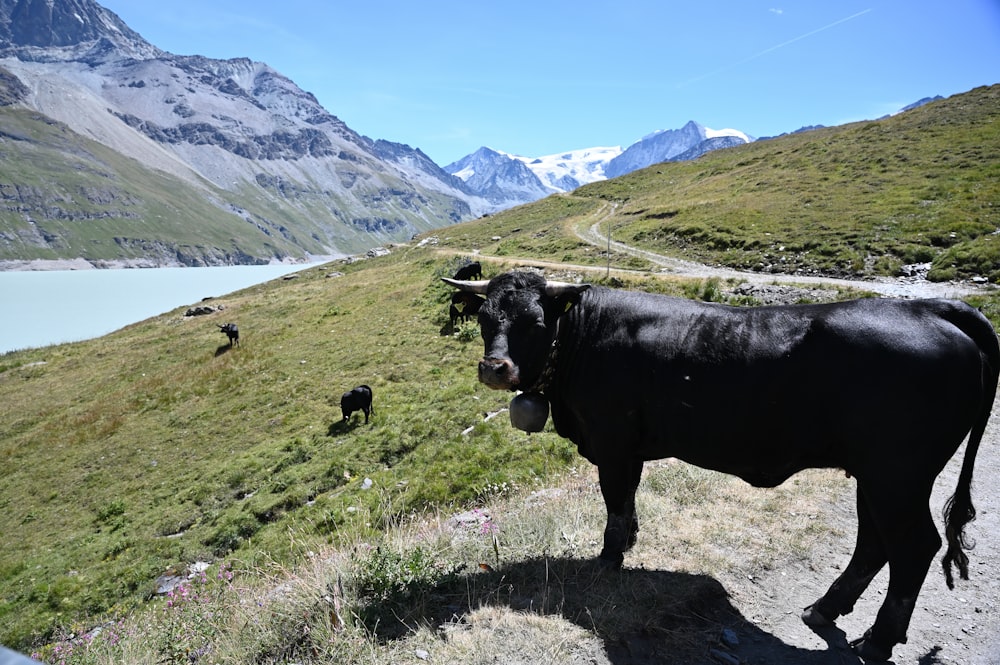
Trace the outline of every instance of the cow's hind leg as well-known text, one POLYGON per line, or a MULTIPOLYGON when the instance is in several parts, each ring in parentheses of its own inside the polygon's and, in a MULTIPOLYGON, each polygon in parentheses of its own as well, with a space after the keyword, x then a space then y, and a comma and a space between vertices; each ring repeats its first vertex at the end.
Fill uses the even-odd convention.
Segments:
POLYGON ((927 493, 915 500, 909 520, 903 519, 898 522, 901 526, 890 533, 887 544, 890 575, 887 595, 872 627, 856 645, 855 650, 862 657, 871 660, 879 658, 888 659, 895 644, 906 642, 907 629, 921 588, 934 557, 942 542, 934 523, 928 504, 930 493, 929 487, 927 493))
POLYGON ((643 465, 641 460, 627 459, 622 461, 606 462, 598 465, 600 485, 607 509, 607 523, 604 534, 604 543, 600 558, 604 563, 619 567, 623 561, 623 553, 628 550, 635 544, 638 530, 638 522, 635 510, 635 495, 641 476, 643 465))
MULTIPOLYGON (((888 660, 895 644, 906 642, 906 633, 918 595, 935 554, 940 549, 941 541, 928 506, 932 483, 910 479, 909 483, 885 481, 872 488, 866 487, 858 490, 875 530, 875 537, 880 538, 889 563, 889 580, 888 591, 874 623, 864 636, 854 642, 855 652, 863 658, 871 661, 888 660)), ((853 592, 841 594, 840 600, 847 601, 853 592)), ((821 598, 818 611, 822 614, 824 606, 821 598)), ((846 607, 831 606, 838 611, 846 607)))

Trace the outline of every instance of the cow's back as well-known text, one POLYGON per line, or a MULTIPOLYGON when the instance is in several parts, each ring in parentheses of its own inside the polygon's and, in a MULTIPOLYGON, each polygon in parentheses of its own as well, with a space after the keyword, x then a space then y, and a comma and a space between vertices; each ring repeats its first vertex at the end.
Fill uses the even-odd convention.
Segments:
POLYGON ((992 336, 992 328, 971 307, 951 301, 862 300, 831 304, 738 308, 641 293, 592 289, 569 316, 556 389, 551 393, 553 421, 560 434, 574 440, 588 459, 629 451, 645 460, 672 455, 700 465, 749 477, 754 467, 767 468, 767 476, 750 480, 756 484, 776 484, 802 467, 850 465, 856 441, 869 440, 874 430, 903 453, 908 441, 919 440, 930 429, 953 440, 956 431, 967 431, 980 396, 969 393, 983 367, 978 344, 955 321, 992 336))

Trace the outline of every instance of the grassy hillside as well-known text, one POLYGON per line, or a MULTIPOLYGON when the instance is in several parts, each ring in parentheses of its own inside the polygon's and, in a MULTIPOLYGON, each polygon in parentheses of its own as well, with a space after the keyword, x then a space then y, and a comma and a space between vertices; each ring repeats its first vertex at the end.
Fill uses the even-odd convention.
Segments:
POLYGON ((485 254, 511 256, 543 247, 550 257, 582 263, 601 264, 605 257, 597 250, 549 227, 530 235, 522 230, 545 220, 552 226, 599 226, 602 235, 611 224, 613 239, 661 253, 754 271, 849 276, 896 275, 903 264, 932 262, 930 278, 940 280, 980 276, 998 284, 1000 276, 1000 84, 938 101, 890 118, 816 130, 714 152, 693 161, 661 164, 611 180, 590 184, 570 193, 507 212, 492 225, 442 229, 443 242, 458 247, 479 247, 485 254))
POLYGON ((119 259, 178 259, 183 263, 248 262, 251 257, 303 256, 302 246, 322 254, 322 245, 305 238, 285 238, 278 227, 259 219, 257 224, 249 223, 221 203, 225 197, 205 182, 201 188, 143 165, 70 131, 65 125, 23 108, 0 107, 0 194, 6 204, 0 210, 0 260, 58 259, 82 257, 95 262, 119 259))
POLYGON ((223 555, 252 541, 255 550, 293 554, 295 539, 335 539, 342 530, 378 529, 380 524, 357 526, 349 509, 385 501, 387 494, 361 489, 366 477, 392 498, 384 512, 393 514, 472 499, 486 487, 499 483, 529 483, 571 460, 569 444, 551 435, 519 436, 500 420, 480 425, 483 413, 503 407, 509 396, 484 392, 469 369, 481 351, 476 340, 446 335, 448 289, 436 278, 453 270, 452 262, 424 254, 421 258, 401 256, 343 267, 343 277, 318 268, 225 297, 225 313, 184 319, 184 307, 97 340, 9 354, 0 358, 0 399, 4 404, 0 456, 6 471, 0 479, 0 530, 5 536, 0 566, 0 642, 17 644, 63 621, 105 611, 150 594, 154 579, 170 567, 223 555), (376 413, 371 424, 340 423, 339 394, 363 382, 374 388, 376 413), (230 352, 214 324, 232 320, 240 324, 242 346, 230 352))
MULTIPOLYGON (((483 349, 474 323, 451 330, 446 316, 450 290, 440 282, 474 247, 507 258, 507 263, 487 263, 490 276, 523 260, 561 261, 598 267, 590 281, 600 281, 607 256, 578 239, 573 230, 614 216, 617 224, 666 223, 689 214, 686 202, 673 217, 656 211, 674 207, 669 177, 689 179, 683 201, 696 201, 698 181, 708 202, 723 194, 716 181, 691 171, 747 157, 738 150, 728 157, 661 167, 437 232, 433 241, 396 248, 384 258, 330 264, 220 298, 225 312, 187 319, 180 308, 95 340, 0 355, 0 534, 0 643, 22 648, 95 625, 101 618, 126 613, 152 596, 158 575, 181 572, 194 561, 236 562, 243 572, 296 568, 326 548, 383 542, 387 527, 483 505, 485 500, 535 489, 580 461, 571 445, 549 431, 529 436, 511 428, 505 415, 484 422, 484 415, 504 408, 511 396, 486 390, 476 380, 474 367, 483 349), (339 394, 363 382, 374 388, 376 410, 371 423, 340 423, 339 394), (238 322, 242 347, 229 350, 215 324, 238 322)), ((410 583, 451 581, 431 541, 418 541, 395 560, 387 549, 363 559, 359 597, 396 599, 412 591, 410 583)), ((718 294, 715 285, 619 272, 623 285, 706 298, 718 294)), ((572 546, 573 558, 597 554, 589 542, 600 530, 588 525, 548 527, 544 550, 572 546)), ((686 514, 717 536, 731 531, 731 519, 713 523, 714 510, 681 491, 675 502, 693 501, 686 514)), ((509 575, 548 574, 537 550, 506 550, 509 575)), ((656 490, 664 495, 679 487, 717 492, 706 476, 664 472, 656 490)), ((771 494, 748 508, 740 496, 731 500, 735 514, 785 510, 791 498, 771 494)), ((898 236, 885 241, 890 255, 923 241, 923 235, 902 224, 898 236)), ((691 562, 713 559, 696 532, 680 537, 691 562)), ((964 217, 969 197, 942 197, 940 219, 964 217)), ((778 156, 798 150, 803 137, 788 137, 761 144, 778 156)), ((754 205, 784 210, 780 188, 752 197, 754 205)), ((813 184, 833 198, 854 196, 853 180, 836 185, 813 184)), ((1000 296, 976 299, 995 323, 1000 322, 1000 296)), ((981 173, 997 166, 986 152, 980 160, 955 173, 981 173)), ((720 257, 711 243, 688 245, 697 256, 720 257)), ((643 269, 642 261, 615 257, 616 268, 643 269)), ((363 633, 391 615, 360 618, 363 633)), ((964 241, 969 248, 989 247, 989 235, 964 241)), ((731 172, 718 177, 736 189, 741 181, 731 172)), ((500 586, 475 593, 499 595, 500 586)))
POLYGON ((144 261, 164 265, 218 265, 260 263, 276 258, 326 255, 332 246, 345 253, 365 251, 381 239, 409 234, 401 227, 379 227, 379 220, 405 220, 410 229, 429 229, 451 219, 444 214, 455 204, 447 196, 430 191, 414 199, 384 195, 380 188, 409 190, 386 174, 382 184, 359 184, 353 193, 370 190, 366 206, 323 190, 281 189, 282 181, 261 176, 257 187, 246 185, 235 191, 223 191, 207 181, 193 183, 152 168, 72 131, 66 125, 36 112, 10 105, 0 108, 0 231, 0 261, 83 258, 91 262, 144 261))

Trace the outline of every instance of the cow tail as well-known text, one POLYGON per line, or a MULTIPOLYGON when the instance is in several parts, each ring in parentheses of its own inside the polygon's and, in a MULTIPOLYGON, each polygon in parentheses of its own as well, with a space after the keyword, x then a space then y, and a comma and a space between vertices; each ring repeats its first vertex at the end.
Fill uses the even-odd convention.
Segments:
POLYGON ((968 557, 963 550, 971 550, 975 544, 964 532, 966 525, 976 519, 976 510, 972 502, 971 490, 975 460, 988 421, 990 417, 1000 375, 1000 347, 995 332, 983 316, 980 325, 962 327, 979 346, 984 363, 982 368, 983 396, 980 411, 970 432, 956 491, 945 504, 944 515, 947 549, 942 561, 946 582, 949 589, 954 589, 952 570, 953 563, 958 569, 961 579, 968 580, 968 557))

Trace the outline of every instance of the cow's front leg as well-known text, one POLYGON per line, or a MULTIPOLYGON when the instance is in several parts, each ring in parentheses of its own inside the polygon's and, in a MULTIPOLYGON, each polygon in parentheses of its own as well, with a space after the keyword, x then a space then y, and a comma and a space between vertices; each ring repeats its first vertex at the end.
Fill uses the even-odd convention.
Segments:
POLYGON ((638 530, 638 522, 635 510, 635 495, 641 476, 643 465, 641 460, 625 459, 620 461, 604 462, 598 465, 600 486, 607 510, 607 523, 604 534, 603 548, 600 555, 601 561, 615 567, 622 566, 624 552, 630 549, 635 543, 638 530))
POLYGON ((855 551, 849 563, 841 575, 831 586, 827 593, 802 613, 802 620, 808 625, 818 628, 831 624, 841 616, 852 612, 856 602, 878 572, 884 567, 888 560, 888 555, 878 525, 873 516, 866 497, 859 483, 857 490, 857 505, 858 525, 855 551))

